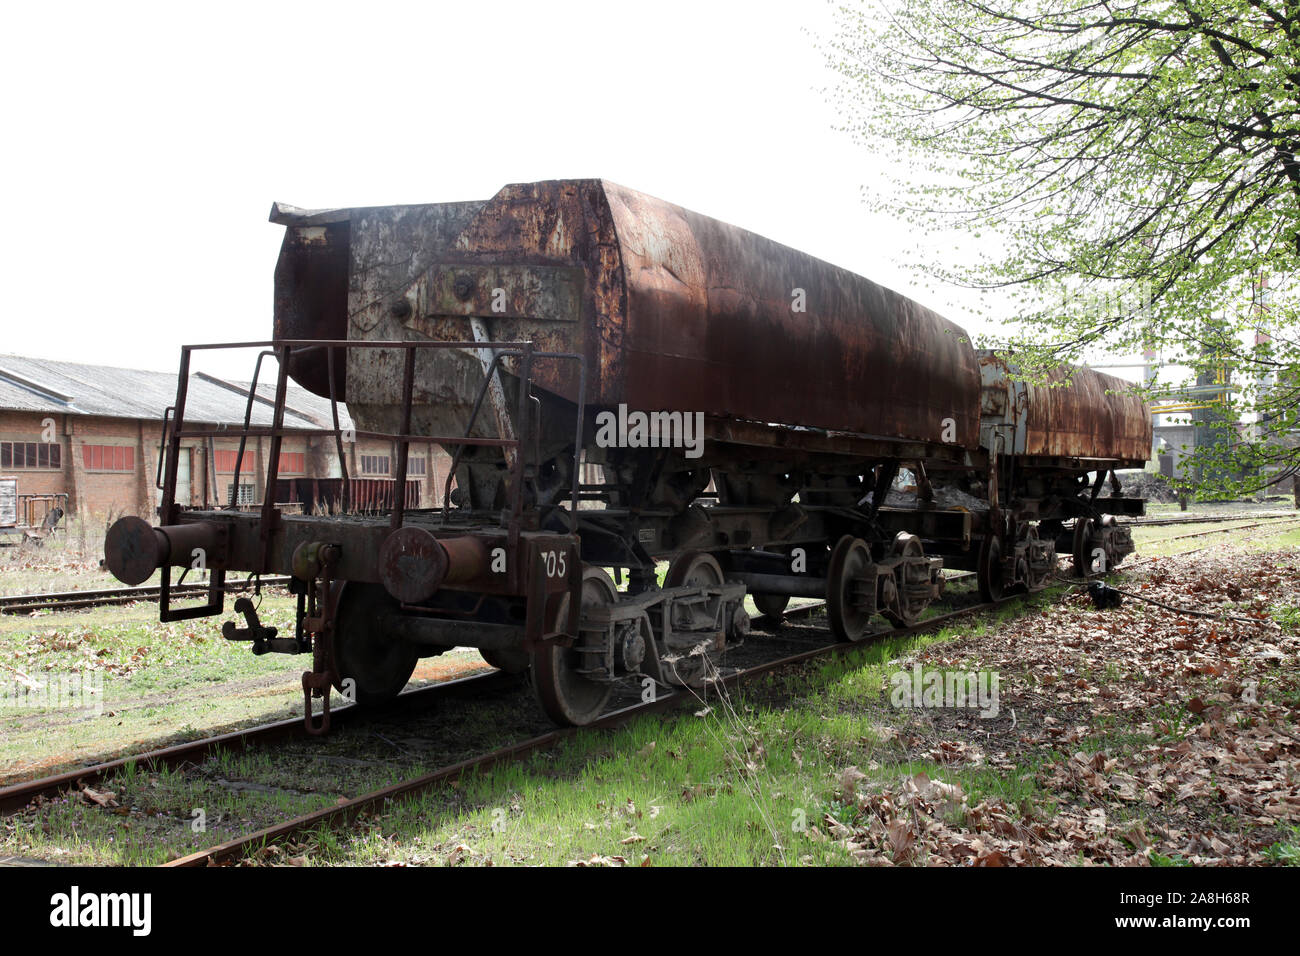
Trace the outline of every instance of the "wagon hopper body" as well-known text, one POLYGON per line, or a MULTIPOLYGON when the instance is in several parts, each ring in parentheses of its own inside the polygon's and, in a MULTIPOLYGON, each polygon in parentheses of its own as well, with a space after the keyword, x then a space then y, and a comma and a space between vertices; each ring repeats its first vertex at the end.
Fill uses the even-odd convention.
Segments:
MULTIPOLYGON (((454 457, 455 492, 445 509, 419 512, 398 504, 385 516, 281 514, 271 495, 257 513, 179 508, 174 501, 174 465, 167 464, 161 527, 126 518, 109 534, 108 565, 125 580, 178 564, 202 546, 215 580, 234 570, 293 574, 301 599, 297 634, 277 637, 244 605, 247 628, 227 623, 226 636, 252 641, 255 650, 312 651, 314 667, 304 677, 305 702, 349 681, 362 701, 390 698, 406 683, 417 658, 459 645, 478 646, 496 666, 530 670, 542 706, 559 722, 593 720, 620 679, 697 685, 716 673, 718 656, 747 632, 746 592, 766 614, 779 614, 792 595, 825 595, 835 633, 859 639, 876 613, 899 625, 911 623, 942 590, 942 563, 978 567, 982 588, 1041 587, 1060 539, 1113 540, 1096 495, 1104 477, 1147 454, 1130 400, 1108 394, 1096 373, 1077 374, 1069 389, 1036 389, 970 347, 963 330, 929 310, 864 278, 762 237, 602 180, 511 184, 488 201, 308 211, 277 205, 271 215, 286 231, 275 275, 274 355, 280 369, 278 405, 287 378, 346 405, 359 433, 393 436, 400 484, 407 440, 439 441, 454 457), (638 412, 676 430, 667 443, 607 429, 638 412), (903 468, 917 476, 912 501, 887 500, 903 468), (976 508, 944 504, 946 493, 973 499, 976 508), (656 560, 672 561, 662 586, 656 583, 656 560), (600 567, 628 575, 622 592, 600 567), (686 442, 697 414, 704 433, 686 442)), ((163 617, 221 612, 216 588, 203 609, 172 609, 163 593, 163 617)), ((170 442, 197 434, 184 424, 184 373, 170 442)), ((1108 507, 1140 512, 1141 501, 1116 496, 1108 507)))

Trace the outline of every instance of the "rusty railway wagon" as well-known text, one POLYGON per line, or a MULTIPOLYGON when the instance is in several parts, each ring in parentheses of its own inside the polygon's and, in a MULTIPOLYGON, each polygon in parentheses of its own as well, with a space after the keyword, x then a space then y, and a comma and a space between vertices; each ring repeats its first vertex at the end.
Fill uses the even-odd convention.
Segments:
MULTIPOLYGON (((943 590, 943 566, 974 569, 984 596, 1044 586, 1063 547, 1085 572, 1097 557, 1113 566, 1132 548, 1113 515, 1142 513, 1143 501, 1122 495, 1114 470, 1144 463, 1152 443, 1148 410, 1119 380, 1077 369, 1066 388, 1024 384, 996 357, 975 351, 960 327, 887 288, 763 237, 602 180, 510 184, 488 201, 307 211, 276 204, 270 219, 286 228, 276 272, 273 341, 183 348, 176 406, 168 410, 159 527, 125 517, 109 531, 106 564, 126 584, 163 569, 162 620, 221 614, 225 573, 291 574, 299 601, 292 638, 260 624, 250 604, 236 602, 248 625, 225 624, 226 637, 251 641, 253 650, 314 654, 303 681, 308 727, 328 728, 330 687, 349 690, 359 703, 383 702, 401 692, 420 658, 470 645, 503 670, 528 670, 541 705, 556 722, 581 725, 597 718, 620 680, 696 687, 716 674, 720 655, 747 633, 746 593, 763 613, 779 617, 792 596, 825 596, 832 630, 840 639, 861 640, 875 615, 905 627, 943 590), (274 501, 286 386, 289 379, 347 409, 360 435, 394 442, 397 488, 405 485, 408 441, 437 442, 453 457, 442 508, 360 512, 343 497, 327 514, 292 514, 274 501), (191 357, 207 349, 251 346, 279 366, 272 424, 241 433, 271 443, 261 509, 181 507, 174 498, 181 440, 208 436, 185 419, 191 357), (205 605, 172 607, 169 568, 187 566, 198 547, 213 573, 205 605), (909 493, 895 490, 900 472, 914 476, 909 493), (657 561, 670 562, 660 585, 657 561)), ((333 432, 345 464, 337 413, 333 432)))

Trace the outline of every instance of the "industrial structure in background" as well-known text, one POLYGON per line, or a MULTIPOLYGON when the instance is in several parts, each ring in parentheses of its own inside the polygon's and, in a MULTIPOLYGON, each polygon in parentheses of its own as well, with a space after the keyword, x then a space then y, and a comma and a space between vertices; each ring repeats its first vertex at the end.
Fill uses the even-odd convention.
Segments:
MULTIPOLYGON (((0 355, 0 543, 38 533, 56 510, 91 520, 126 514, 154 518, 160 501, 159 461, 164 416, 177 394, 177 374, 81 364, 13 355, 0 355)), ((177 464, 176 499, 188 507, 217 503, 253 507, 263 502, 271 443, 268 438, 247 438, 241 447, 240 433, 247 417, 253 427, 270 424, 275 388, 266 386, 250 396, 249 385, 194 371, 189 382, 187 415, 218 432, 229 429, 232 436, 183 441, 177 464)), ((286 438, 279 448, 275 504, 306 511, 341 493, 342 473, 334 437, 302 434, 286 438)), ((350 497, 357 506, 387 507, 393 497, 395 466, 391 443, 365 438, 350 440, 351 419, 340 405, 350 497)), ((412 446, 407 471, 407 502, 414 507, 438 506, 450 461, 440 448, 412 446)), ((332 425, 330 403, 291 383, 284 400, 284 426, 315 432, 332 425)))
MULTIPOLYGON (((1152 452, 1160 474, 1181 484, 1185 492, 1193 486, 1212 487, 1227 475, 1204 474, 1189 461, 1198 449, 1239 440, 1266 441, 1293 448, 1300 442, 1300 435, 1278 433, 1278 423, 1269 413, 1251 414, 1242 419, 1234 409, 1232 393, 1253 385, 1261 402, 1275 389, 1291 386, 1266 367, 1253 381, 1234 381, 1232 365, 1208 347, 1204 353, 1208 365, 1197 373, 1194 384, 1166 387, 1151 407, 1155 445, 1152 452)), ((1300 477, 1291 478, 1276 464, 1264 467, 1258 477, 1265 482, 1261 494, 1293 494, 1300 508, 1300 477)), ((1144 386, 1151 386, 1159 368, 1182 365, 1178 362, 1164 362, 1155 350, 1146 350, 1140 363, 1099 365, 1094 368, 1142 368, 1144 386)), ((1271 310, 1272 296, 1268 276, 1262 273, 1256 280, 1256 294, 1251 307, 1259 314, 1271 310)), ((1262 323, 1256 325, 1253 346, 1257 348, 1270 344, 1269 334, 1259 330, 1262 323)), ((1214 333, 1207 330, 1203 340, 1212 342, 1214 333)))
MULTIPOLYGON (((1212 371, 1199 374, 1193 385, 1171 387, 1165 390, 1163 398, 1150 406, 1153 436, 1152 460, 1156 462, 1159 474, 1166 478, 1195 480, 1189 461, 1198 446, 1206 441, 1210 423, 1222 420, 1223 411, 1227 409, 1227 398, 1234 386, 1226 366, 1216 366, 1212 371)), ((1141 362, 1093 364, 1087 367, 1095 369, 1141 369, 1143 386, 1151 387, 1159 368, 1179 364, 1162 361, 1155 350, 1145 350, 1141 362)))

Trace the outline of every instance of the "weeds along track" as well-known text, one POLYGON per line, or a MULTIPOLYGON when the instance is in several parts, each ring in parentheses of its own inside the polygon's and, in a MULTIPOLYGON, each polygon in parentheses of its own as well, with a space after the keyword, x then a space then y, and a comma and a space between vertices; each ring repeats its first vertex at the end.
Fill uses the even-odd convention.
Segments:
MULTIPOLYGON (((1290 524, 1300 524, 1300 515, 1293 514, 1280 521, 1274 520, 1238 525, 1226 528, 1219 528, 1158 538, 1146 543, 1146 547, 1157 547, 1172 541, 1218 535, 1230 535, 1240 531, 1249 530, 1262 527, 1268 527, 1272 529, 1287 529, 1290 524)), ((1142 558, 1138 563, 1152 560, 1158 557, 1168 557, 1172 555, 1154 556, 1142 558)), ((1126 563, 1124 567, 1132 567, 1133 563, 1126 563)), ((1175 552, 1175 554, 1183 554, 1192 552, 1175 552)), ((1202 522, 1187 522, 1198 524, 1202 522)), ((1199 548, 1192 550, 1203 550, 1199 548)))
MULTIPOLYGON (((197 765, 219 752, 238 753, 257 746, 276 745, 308 738, 300 716, 119 758, 51 776, 13 784, 0 789, 0 814, 8 815, 24 809, 34 801, 53 799, 66 791, 76 793, 86 788, 98 788, 124 770, 134 773, 197 765)), ((410 715, 445 701, 487 692, 518 681, 496 671, 459 678, 409 691, 381 710, 365 710, 346 703, 331 709, 331 720, 335 727, 342 728, 377 718, 410 715)))
MULTIPOLYGON (((973 575, 961 575, 945 599, 950 608, 910 627, 878 630, 859 643, 835 643, 824 624, 814 619, 826 609, 824 601, 812 601, 789 608, 779 621, 760 617, 755 622, 764 633, 760 640, 755 634, 736 652, 731 652, 712 685, 700 691, 677 691, 644 703, 629 695, 615 699, 614 709, 592 725, 582 728, 546 729, 529 739, 514 741, 490 751, 448 763, 423 774, 380 787, 320 809, 233 838, 167 862, 166 866, 206 866, 236 863, 258 849, 318 831, 345 827, 361 817, 381 814, 395 804, 456 780, 461 776, 543 752, 574 735, 617 727, 637 717, 687 706, 707 705, 741 684, 770 673, 819 658, 848 653, 882 637, 925 633, 1037 595, 1012 594, 994 602, 980 602, 973 586, 973 575)), ((1189 555, 1210 548, 1209 544, 1177 552, 1189 555)), ((1204 533, 1224 533, 1232 528, 1204 533)))
POLYGON ((1181 514, 1173 516, 1148 516, 1137 518, 1118 518, 1120 524, 1136 527, 1155 527, 1167 525, 1227 523, 1245 521, 1300 520, 1300 511, 1292 510, 1247 511, 1234 514, 1181 514))

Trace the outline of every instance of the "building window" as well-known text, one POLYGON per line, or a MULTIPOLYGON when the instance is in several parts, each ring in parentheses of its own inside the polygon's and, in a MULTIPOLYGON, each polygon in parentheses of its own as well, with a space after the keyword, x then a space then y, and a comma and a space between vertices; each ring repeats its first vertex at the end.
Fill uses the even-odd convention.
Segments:
POLYGON ((119 445, 92 445, 86 444, 82 446, 84 467, 89 471, 134 472, 134 447, 119 445))
POLYGON ((17 442, 5 441, 0 443, 0 468, 9 469, 61 469, 61 446, 55 443, 17 442))
POLYGON ((390 475, 390 457, 386 455, 360 455, 361 471, 363 475, 386 476, 390 475))
POLYGON ((251 483, 245 483, 241 482, 238 486, 237 494, 235 500, 235 505, 251 505, 255 503, 255 485, 251 483))
POLYGON ((408 477, 421 477, 426 475, 426 460, 423 456, 417 457, 413 456, 408 459, 408 477))
MULTIPOLYGON (((234 473, 238 454, 237 450, 219 450, 214 450, 215 468, 218 473, 234 473)), ((255 467, 254 452, 245 450, 240 470, 241 474, 253 474, 255 467)))
POLYGON ((305 453, 299 452, 281 452, 279 456, 278 473, 282 475, 301 475, 305 473, 305 453))

